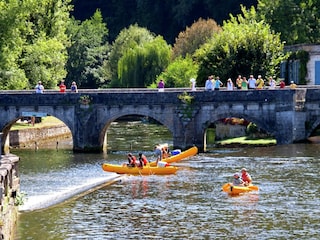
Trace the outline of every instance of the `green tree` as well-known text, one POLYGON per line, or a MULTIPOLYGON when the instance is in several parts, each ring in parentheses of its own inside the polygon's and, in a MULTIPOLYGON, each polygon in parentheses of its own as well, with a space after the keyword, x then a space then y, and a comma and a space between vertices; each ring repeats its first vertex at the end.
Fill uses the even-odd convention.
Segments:
POLYGON ((50 88, 56 85, 57 81, 62 79, 67 74, 64 68, 67 57, 66 48, 68 44, 68 38, 65 32, 69 19, 69 13, 71 9, 70 0, 45 0, 41 1, 33 0, 26 1, 12 0, 0 0, 0 74, 1 88, 6 89, 10 89, 33 88, 38 80, 43 81, 46 88, 50 88))
POLYGON ((106 63, 109 50, 109 45, 107 41, 108 31, 107 27, 102 18, 101 12, 98 9, 91 18, 80 23, 80 22, 73 19, 68 28, 68 33, 70 36, 72 44, 68 49, 69 58, 66 66, 68 73, 66 78, 66 82, 69 86, 73 81, 77 82, 78 87, 87 88, 97 88, 103 85, 110 76, 109 72, 106 69, 106 63))
POLYGON ((64 0, 45 0, 40 2, 35 0, 28 1, 23 1, 22 4, 26 18, 27 28, 22 30, 23 37, 26 41, 20 59, 20 66, 25 72, 27 78, 28 78, 30 88, 33 88, 37 82, 41 80, 46 88, 52 88, 56 86, 56 84, 66 76, 65 65, 67 58, 67 53, 66 48, 69 44, 69 40, 66 34, 66 30, 69 20, 69 13, 72 8, 70 4, 71 0, 62 1, 64 0))
POLYGON ((229 77, 234 78, 240 74, 246 76, 250 74, 266 76, 267 75, 274 75, 279 72, 280 62, 286 58, 283 52, 284 45, 280 40, 279 34, 275 34, 270 30, 270 26, 262 21, 257 21, 256 11, 253 6, 249 11, 242 7, 243 15, 238 15, 237 17, 231 16, 230 20, 224 22, 221 33, 214 35, 212 39, 196 52, 196 56, 199 63, 199 71, 198 76, 199 82, 203 84, 207 76, 213 74, 224 80, 228 79, 229 77))
POLYGON ((171 56, 171 48, 161 36, 159 36, 149 42, 147 42, 143 45, 139 45, 127 51, 126 52, 119 61, 118 68, 119 82, 121 82, 121 87, 146 87, 154 82, 157 76, 166 68, 169 63, 171 56))
POLYGON ((173 49, 173 57, 175 58, 179 56, 185 57, 187 54, 191 55, 203 44, 209 39, 211 38, 213 34, 219 32, 221 29, 214 20, 210 19, 205 20, 200 18, 200 19, 191 25, 191 27, 187 27, 185 31, 179 33, 178 37, 176 39, 173 49))
MULTIPOLYGON (((119 70, 124 77, 125 66, 119 67, 120 60, 128 53, 128 55, 133 54, 138 54, 133 52, 136 47, 143 46, 147 43, 153 41, 155 37, 152 33, 145 28, 141 28, 137 24, 131 25, 127 28, 125 28, 120 32, 115 41, 112 45, 111 49, 108 63, 109 69, 111 76, 111 81, 110 86, 115 87, 122 87, 127 86, 127 82, 123 82, 119 75, 119 70)), ((124 62, 124 60, 121 61, 124 62)))
POLYGON ((20 68, 18 61, 23 49, 23 46, 25 41, 21 35, 20 31, 23 30, 23 23, 25 19, 24 14, 18 14, 23 10, 20 7, 20 1, 16 0, 10 0, 6 1, 2 0, 0 2, 0 89, 23 89, 28 87, 28 79, 26 78, 24 70, 20 68))
POLYGON ((197 76, 198 69, 198 65, 195 63, 190 55, 187 55, 185 58, 181 57, 181 56, 177 58, 171 63, 169 65, 166 70, 159 75, 157 79, 157 83, 161 79, 165 80, 166 87, 189 87, 190 85, 190 79, 192 78, 196 78, 197 76))
POLYGON ((301 43, 318 43, 320 40, 320 0, 288 0, 284 1, 280 0, 259 0, 257 8, 258 16, 271 26, 271 28, 276 32, 281 33, 281 37, 282 41, 286 41, 289 45, 301 43))

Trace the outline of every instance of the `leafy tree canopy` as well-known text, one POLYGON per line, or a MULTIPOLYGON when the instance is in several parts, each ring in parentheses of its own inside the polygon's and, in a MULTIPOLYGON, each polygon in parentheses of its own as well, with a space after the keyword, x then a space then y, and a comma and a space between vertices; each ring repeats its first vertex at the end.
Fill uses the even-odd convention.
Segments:
POLYGON ((173 56, 174 58, 180 56, 184 57, 188 54, 192 55, 197 49, 209 39, 210 39, 213 34, 219 32, 221 29, 213 19, 209 19, 205 20, 201 18, 200 19, 191 25, 191 27, 187 27, 185 31, 179 33, 173 48, 173 56))
POLYGON ((26 1, 12 0, 0 0, 0 89, 18 89, 33 88, 40 79, 43 82, 46 88, 50 88, 56 85, 56 81, 61 80, 67 74, 64 68, 67 57, 66 48, 69 44, 67 35, 64 33, 69 20, 69 13, 71 9, 70 0, 45 0, 41 1, 33 0, 26 1))
MULTIPOLYGON (((111 75, 111 81, 110 86, 115 87, 125 86, 127 83, 121 83, 122 80, 120 79, 119 70, 123 76, 125 69, 123 65, 120 69, 118 65, 121 59, 128 53, 127 58, 131 54, 137 54, 132 51, 137 47, 141 47, 150 42, 154 40, 155 35, 145 28, 140 27, 136 24, 128 26, 130 27, 123 29, 120 33, 112 45, 109 58, 108 64, 111 75)), ((122 64, 124 64, 125 60, 122 60, 122 64)))
POLYGON ((147 42, 143 45, 139 45, 125 52, 125 53, 119 61, 118 66, 118 73, 119 79, 118 83, 120 87, 145 87, 153 83, 158 75, 166 68, 169 63, 171 56, 171 48, 162 37, 158 36, 151 41, 147 42))
POLYGON ((106 69, 107 54, 108 54, 110 47, 107 40, 108 32, 107 27, 102 18, 101 12, 98 9, 91 18, 80 23, 79 21, 72 19, 68 28, 68 33, 71 39, 72 44, 68 49, 68 54, 69 58, 67 64, 67 68, 68 74, 66 78, 66 82, 69 86, 74 81, 76 82, 79 88, 97 88, 104 84, 106 80, 110 77, 110 73, 106 69))
MULTIPOLYGON (((196 78, 197 76, 198 69, 198 65, 195 63, 190 55, 187 55, 185 58, 179 57, 175 59, 172 63, 170 63, 166 70, 159 75, 157 79, 157 83, 158 82, 162 79, 164 79, 167 88, 168 87, 189 87, 190 85, 190 79, 192 78, 196 78)), ((152 86, 156 88, 156 85, 152 86)))
POLYGON ((242 8, 243 15, 230 16, 230 20, 224 22, 222 32, 214 35, 212 39, 196 52, 196 56, 199 63, 199 67, 198 82, 204 84, 208 75, 215 75, 220 77, 224 81, 230 77, 235 78, 239 75, 247 76, 251 74, 264 76, 278 73, 280 63, 285 57, 283 54, 283 43, 281 42, 279 34, 275 34, 270 30, 270 26, 262 21, 257 21, 256 11, 254 7, 247 11, 243 6, 242 8))
POLYGON ((303 43, 320 43, 320 0, 288 0, 284 1, 280 0, 259 0, 258 3, 257 9, 259 13, 258 16, 271 26, 272 29, 276 32, 281 33, 281 39, 289 45, 303 43))

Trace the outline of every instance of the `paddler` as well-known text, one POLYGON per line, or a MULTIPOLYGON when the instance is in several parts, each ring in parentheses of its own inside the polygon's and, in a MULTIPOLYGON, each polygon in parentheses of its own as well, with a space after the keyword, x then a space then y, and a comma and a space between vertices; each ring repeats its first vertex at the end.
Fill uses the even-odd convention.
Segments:
POLYGON ((244 181, 240 178, 240 174, 239 173, 235 173, 234 176, 233 182, 233 186, 243 186, 244 185, 244 181))
POLYGON ((128 153, 127 157, 128 155, 128 162, 127 166, 130 167, 135 167, 136 165, 136 158, 133 154, 132 156, 132 153, 128 153))
POLYGON ((154 149, 155 154, 157 158, 156 161, 156 165, 158 165, 158 162, 162 160, 162 155, 163 157, 162 152, 162 147, 160 145, 156 145, 154 149))
POLYGON ((147 158, 144 154, 140 153, 139 154, 139 159, 140 167, 143 168, 143 166, 146 166, 148 162, 147 158))
POLYGON ((246 168, 242 168, 241 171, 241 177, 243 181, 245 186, 251 185, 252 183, 252 179, 249 173, 248 173, 246 168))

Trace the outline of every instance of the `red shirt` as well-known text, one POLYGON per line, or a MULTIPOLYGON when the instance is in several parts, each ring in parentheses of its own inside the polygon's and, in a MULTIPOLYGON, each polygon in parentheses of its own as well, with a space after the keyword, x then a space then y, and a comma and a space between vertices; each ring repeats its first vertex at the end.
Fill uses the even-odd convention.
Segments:
POLYGON ((251 183, 252 181, 251 177, 247 172, 243 172, 241 177, 244 182, 251 183))
POLYGON ((285 83, 286 82, 282 81, 280 83, 280 88, 285 88, 285 83))
POLYGON ((66 86, 64 84, 60 84, 59 86, 61 94, 62 92, 63 94, 66 90, 66 86))

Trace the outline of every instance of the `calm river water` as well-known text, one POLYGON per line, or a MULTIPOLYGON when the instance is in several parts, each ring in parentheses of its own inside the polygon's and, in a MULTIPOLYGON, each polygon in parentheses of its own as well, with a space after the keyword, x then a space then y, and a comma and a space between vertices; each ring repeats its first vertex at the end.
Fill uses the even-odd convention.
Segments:
POLYGON ((170 135, 156 126, 147 126, 137 123, 130 126, 122 124, 114 125, 109 136, 110 151, 107 155, 99 154, 75 154, 69 149, 51 149, 35 151, 31 150, 15 150, 11 152, 20 156, 21 190, 27 194, 27 200, 19 215, 16 240, 69 239, 230 239, 234 238, 249 239, 320 239, 320 201, 319 197, 320 187, 320 144, 297 144, 280 146, 230 149, 212 148, 209 153, 201 154, 175 164, 181 168, 175 175, 161 176, 124 176, 110 185, 104 184, 106 177, 115 177, 115 174, 103 172, 100 165, 104 162, 117 163, 124 163, 126 154, 129 150, 136 154, 142 149, 151 160, 153 157, 152 146, 157 141, 170 143, 170 135), (221 185, 232 180, 232 175, 245 166, 250 172, 255 183, 261 190, 236 197, 230 197, 221 191, 221 185), (71 194, 97 185, 101 186, 86 194, 71 198, 71 194), (70 200, 47 208, 52 203, 58 202, 62 199, 70 200), (112 131, 119 133, 112 137, 112 131), (125 129, 126 133, 118 134, 125 129), (146 132, 153 132, 148 136, 146 132))

